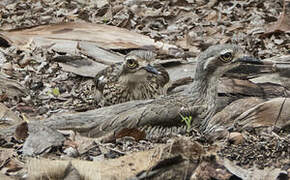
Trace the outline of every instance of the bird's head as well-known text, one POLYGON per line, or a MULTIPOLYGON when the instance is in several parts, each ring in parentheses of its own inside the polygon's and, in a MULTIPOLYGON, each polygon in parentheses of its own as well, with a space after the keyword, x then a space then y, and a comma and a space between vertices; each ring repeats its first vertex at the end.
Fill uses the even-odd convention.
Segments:
POLYGON ((209 78, 213 77, 218 78, 228 71, 239 66, 239 65, 243 63, 258 64, 263 64, 262 61, 250 56, 247 56, 246 54, 239 46, 230 44, 224 44, 222 45, 218 45, 209 47, 207 50, 200 54, 200 55, 197 60, 197 65, 196 69, 195 78, 199 78, 204 77, 209 78))
POLYGON ((135 50, 137 51, 132 51, 128 54, 125 56, 123 64, 123 74, 124 74, 131 77, 129 77, 132 81, 136 80, 137 81, 142 79, 142 77, 146 78, 148 74, 160 74, 160 73, 156 68, 152 66, 152 61, 154 60, 155 56, 155 55, 152 51, 142 50, 135 50))

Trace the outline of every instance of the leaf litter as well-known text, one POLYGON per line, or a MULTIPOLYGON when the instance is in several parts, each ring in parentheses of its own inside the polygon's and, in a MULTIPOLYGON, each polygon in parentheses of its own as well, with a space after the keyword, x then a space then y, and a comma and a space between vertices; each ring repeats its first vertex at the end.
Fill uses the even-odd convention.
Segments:
MULTIPOLYGON (((50 0, 40 1, 29 0, 21 1, 5 0, 0 3, 1 30, 9 32, 25 30, 42 25, 59 24, 66 22, 104 24, 120 27, 148 37, 152 39, 152 45, 158 41, 175 45, 170 51, 159 50, 158 57, 165 60, 169 58, 187 58, 194 57, 211 45, 222 43, 237 43, 255 56, 262 59, 277 56, 290 54, 290 39, 289 28, 286 23, 290 16, 283 9, 284 2, 288 6, 287 1, 277 0, 273 1, 269 0, 212 1, 196 0, 146 1, 129 0, 111 1, 104 0, 95 2, 84 0, 62 1, 54 1, 50 0), (273 28, 268 28, 274 24, 273 28)), ((99 64, 98 58, 88 53, 90 49, 78 49, 76 44, 75 48, 65 48, 58 44, 48 44, 41 40, 17 45, 0 36, 0 79, 1 83, 0 92, 1 110, 9 109, 16 115, 10 115, 16 120, 15 116, 34 121, 49 117, 56 113, 76 111, 85 111, 97 108, 95 102, 94 83, 92 79, 84 73, 78 73, 71 62, 65 66, 54 60, 61 56, 77 56, 99 64)), ((288 133, 281 130, 276 133, 271 131, 262 134, 250 131, 242 132, 245 140, 241 143, 233 144, 229 141, 218 150, 217 154, 234 162, 245 169, 255 167, 262 169, 270 167, 284 168, 289 174, 290 145, 288 133)), ((82 150, 79 158, 92 161, 104 158, 107 159, 116 158, 136 151, 153 149, 159 144, 169 143, 167 138, 155 141, 145 140, 138 141, 124 136, 112 143, 88 142, 80 145, 82 150)), ((5 174, 21 177, 26 173, 22 168, 23 164, 5 159, 18 151, 22 145, 18 140, 4 138, 0 137, 1 147, 13 146, 17 151, 9 152, 6 157, 1 157, 1 173, 5 168, 5 174), (2 163, 5 161, 11 162, 9 166, 2 163)), ((49 154, 55 154, 47 157, 58 159, 68 158, 70 155, 63 156, 64 148, 71 148, 78 149, 77 146, 69 145, 58 149, 48 144, 53 142, 49 142, 41 151, 45 151, 49 154)), ((114 48, 104 48, 110 57, 121 57, 133 47, 127 44, 114 48)), ((214 145, 206 143, 200 133, 190 141, 197 141, 209 148, 214 145)), ((90 44, 88 42, 78 46, 88 48, 90 44)), ((194 177, 200 177, 199 172, 195 172, 194 177)), ((86 64, 87 60, 79 62, 86 64)), ((101 63, 105 68, 106 63, 101 63)), ((59 141, 64 141, 62 136, 59 141)), ((58 142, 57 147, 62 143, 58 142)), ((18 157, 23 161, 22 157, 18 157)))

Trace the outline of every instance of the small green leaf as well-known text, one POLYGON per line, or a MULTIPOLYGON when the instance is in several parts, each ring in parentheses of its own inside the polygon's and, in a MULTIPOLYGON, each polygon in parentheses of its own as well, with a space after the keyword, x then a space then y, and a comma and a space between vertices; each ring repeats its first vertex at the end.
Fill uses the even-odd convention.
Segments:
POLYGON ((186 116, 186 117, 180 114, 181 118, 182 118, 181 122, 185 122, 185 123, 187 127, 187 132, 189 132, 191 128, 192 116, 186 116))
POLYGON ((59 96, 60 95, 59 88, 53 88, 52 90, 52 94, 55 96, 59 96))

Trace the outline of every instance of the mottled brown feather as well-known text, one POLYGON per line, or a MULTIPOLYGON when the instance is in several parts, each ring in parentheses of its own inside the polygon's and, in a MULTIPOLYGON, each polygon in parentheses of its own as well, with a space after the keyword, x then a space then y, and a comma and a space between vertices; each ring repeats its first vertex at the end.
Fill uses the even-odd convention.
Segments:
POLYGON ((111 105, 125 102, 133 100, 138 100, 151 99, 166 94, 166 85, 169 81, 169 75, 165 68, 158 64, 154 64, 154 54, 150 51, 140 50, 130 52, 124 59, 124 62, 114 64, 99 72, 95 77, 97 89, 101 96, 98 101, 98 104, 102 106, 111 105), (155 74, 148 72, 143 69, 138 70, 131 72, 126 69, 126 57, 135 58, 137 62, 143 66, 150 64, 152 66, 159 72, 159 74, 155 74), (141 71, 141 77, 136 75, 141 71))

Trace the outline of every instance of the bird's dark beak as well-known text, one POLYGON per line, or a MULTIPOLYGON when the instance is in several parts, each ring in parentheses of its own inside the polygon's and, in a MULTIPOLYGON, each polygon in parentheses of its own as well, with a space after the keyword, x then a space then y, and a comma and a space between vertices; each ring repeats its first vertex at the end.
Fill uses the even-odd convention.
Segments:
POLYGON ((238 62, 246 63, 255 64, 260 64, 260 65, 264 64, 262 61, 256 58, 249 56, 246 56, 239 58, 235 61, 238 62))
POLYGON ((160 73, 157 69, 150 65, 147 65, 145 68, 146 71, 154 74, 160 74, 160 73))

